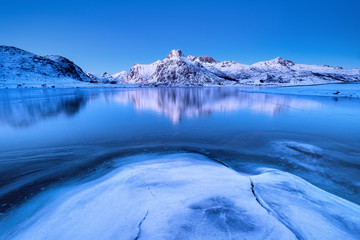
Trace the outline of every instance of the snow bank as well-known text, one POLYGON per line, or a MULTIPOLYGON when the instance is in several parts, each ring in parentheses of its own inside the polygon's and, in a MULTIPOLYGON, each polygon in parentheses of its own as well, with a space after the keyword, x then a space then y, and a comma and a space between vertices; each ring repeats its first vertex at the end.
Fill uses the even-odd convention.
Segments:
POLYGON ((360 83, 348 83, 346 84, 333 84, 319 85, 307 86, 285 87, 267 88, 263 88, 256 90, 251 91, 254 92, 271 93, 278 94, 287 94, 302 95, 321 96, 344 97, 351 97, 360 98, 360 83))

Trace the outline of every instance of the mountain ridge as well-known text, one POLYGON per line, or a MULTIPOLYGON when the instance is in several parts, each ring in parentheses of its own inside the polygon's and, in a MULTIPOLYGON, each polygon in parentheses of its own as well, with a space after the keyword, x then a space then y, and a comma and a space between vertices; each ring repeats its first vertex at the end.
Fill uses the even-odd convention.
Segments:
POLYGON ((180 50, 172 50, 168 56, 163 60, 159 60, 149 65, 141 64, 136 64, 130 69, 129 74, 124 78, 124 83, 154 86, 214 86, 219 85, 224 86, 243 85, 271 85, 282 86, 307 85, 333 83, 354 82, 360 80, 360 69, 344 69, 340 67, 331 67, 327 65, 316 65, 296 64, 295 62, 278 57, 272 60, 255 63, 251 65, 242 64, 235 61, 218 61, 211 57, 207 56, 196 57, 191 55, 186 57, 180 50))
POLYGON ((246 85, 257 86, 285 86, 308 85, 335 83, 343 83, 360 81, 360 69, 344 69, 340 67, 333 67, 326 65, 312 65, 300 64, 278 57, 274 59, 260 62, 249 65, 242 64, 235 61, 218 61, 209 56, 185 56, 180 49, 173 50, 163 60, 159 60, 150 64, 134 64, 128 73, 124 71, 111 75, 106 72, 101 75, 85 72, 77 65, 65 57, 53 55, 40 56, 15 47, 0 45, 0 87, 10 84, 19 86, 26 84, 38 87, 51 84, 67 83, 67 86, 76 86, 82 81, 94 86, 95 83, 130 84, 150 86, 238 86, 246 85))

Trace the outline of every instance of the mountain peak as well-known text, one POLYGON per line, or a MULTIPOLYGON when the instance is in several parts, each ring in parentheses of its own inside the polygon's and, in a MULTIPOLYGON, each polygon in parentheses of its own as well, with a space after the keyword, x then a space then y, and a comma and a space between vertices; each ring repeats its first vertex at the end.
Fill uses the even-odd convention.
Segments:
POLYGON ((294 65, 295 65, 295 63, 289 60, 284 60, 283 58, 279 57, 278 57, 274 59, 269 61, 269 62, 273 62, 274 63, 279 64, 286 67, 290 67, 294 65))
POLYGON ((16 47, 3 45, 0 45, 0 53, 7 53, 13 55, 17 54, 22 55, 34 55, 35 57, 35 54, 33 54, 22 49, 16 47))
POLYGON ((209 63, 214 63, 218 62, 213 58, 208 56, 202 56, 198 57, 198 58, 200 62, 209 63))
POLYGON ((101 75, 101 77, 106 78, 112 78, 112 77, 109 73, 105 72, 101 75))
POLYGON ((177 49, 176 51, 175 49, 171 51, 167 57, 168 59, 179 58, 184 57, 183 52, 182 54, 181 50, 177 49))
POLYGON ((284 68, 282 67, 289 68, 295 65, 295 63, 289 60, 284 60, 283 58, 279 57, 276 58, 268 61, 260 62, 253 64, 253 66, 260 67, 279 67, 284 68))

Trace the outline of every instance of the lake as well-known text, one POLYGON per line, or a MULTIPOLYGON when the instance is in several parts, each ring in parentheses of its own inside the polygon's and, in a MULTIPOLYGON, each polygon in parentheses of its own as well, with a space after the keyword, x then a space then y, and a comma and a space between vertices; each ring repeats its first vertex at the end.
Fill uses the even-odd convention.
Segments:
MULTIPOLYGON (((360 100, 355 98, 317 97, 243 92, 241 88, 142 88, 86 89, 0 89, 0 218, 1 224, 0 237, 14 239, 29 226, 37 227, 34 222, 41 222, 38 217, 30 223, 25 221, 34 217, 49 204, 48 212, 59 208, 63 203, 49 207, 61 199, 87 189, 91 184, 96 183, 96 188, 105 195, 117 185, 113 183, 100 191, 101 186, 119 171, 124 174, 124 167, 129 166, 137 171, 149 167, 141 176, 152 171, 157 172, 156 176, 146 178, 146 183, 152 182, 152 177, 157 178, 162 174, 168 174, 167 169, 184 170, 166 176, 168 180, 177 177, 176 184, 161 185, 166 181, 154 185, 155 190, 162 194, 161 188, 167 193, 187 186, 182 197, 192 191, 199 193, 208 188, 184 184, 183 181, 200 182, 207 178, 206 186, 219 186, 214 190, 224 189, 232 180, 213 180, 239 173, 243 176, 254 176, 268 169, 278 170, 298 177, 324 191, 341 198, 357 210, 360 203, 360 100), (174 166, 178 159, 186 159, 174 166), (209 166, 202 163, 209 160, 209 166), (188 167, 195 163, 197 167, 188 167)), ((194 236, 212 238, 195 229, 208 229, 210 223, 204 222, 195 228, 190 224, 179 225, 174 219, 203 218, 190 212, 188 218, 174 214, 158 217, 164 219, 163 226, 174 226, 166 233, 184 239, 194 236)), ((132 219, 127 219, 128 225, 122 229, 130 234, 134 229, 134 235, 119 236, 122 239, 131 239, 150 232, 146 230, 156 228, 145 224, 152 216, 152 211, 146 206, 147 211, 141 212, 132 225, 132 219), (143 221, 145 230, 141 231, 143 221)), ((238 234, 239 228, 224 227, 215 229, 211 236, 231 238, 229 234, 238 234)), ((215 204, 234 206, 222 198, 210 198, 213 200, 201 204, 189 203, 192 209, 215 204)), ((142 199, 143 195, 125 187, 118 193, 128 199, 142 199)), ((303 228, 282 222, 298 238, 304 234, 303 228)), ((96 206, 100 212, 110 211, 106 206, 117 207, 99 198, 96 206)), ((360 224, 356 217, 355 224, 348 232, 356 234, 360 224)), ((202 194, 179 200, 179 204, 196 198, 202 194)), ((113 223, 110 212, 102 217, 113 223)), ((231 223, 245 220, 233 219, 234 214, 230 214, 231 223)), ((76 211, 83 206, 78 197, 76 211)), ((251 232, 252 226, 247 226, 244 232, 251 232)), ((219 217, 209 214, 206 219, 211 216, 218 222, 219 217)), ((284 236, 283 229, 274 235, 284 236)), ((121 214, 138 214, 122 210, 121 214)), ((261 240, 263 235, 250 235, 261 240)), ((154 239, 168 238, 161 234, 154 239)), ((48 216, 46 224, 55 218, 48 216)), ((177 206, 177 214, 184 212, 177 206)), ((49 233, 43 226, 44 236, 49 233)), ((24 234, 17 239, 27 239, 24 234)), ((166 206, 171 208, 172 204, 166 202, 166 206)), ((96 200, 99 195, 90 195, 96 200)), ((119 178, 117 184, 125 182, 119 178)), ((110 239, 115 235, 103 236, 110 239)))

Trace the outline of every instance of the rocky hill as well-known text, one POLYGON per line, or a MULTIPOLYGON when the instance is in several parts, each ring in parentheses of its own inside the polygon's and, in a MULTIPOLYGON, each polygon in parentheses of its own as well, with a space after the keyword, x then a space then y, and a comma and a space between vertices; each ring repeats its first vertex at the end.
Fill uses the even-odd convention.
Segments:
POLYGON ((24 86, 29 85, 39 87, 46 84, 59 84, 66 83, 71 84, 75 82, 90 82, 91 80, 84 72, 83 70, 74 63, 68 59, 60 56, 39 56, 15 47, 5 46, 0 46, 0 84, 24 86))

